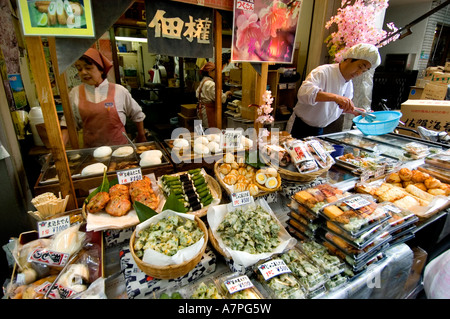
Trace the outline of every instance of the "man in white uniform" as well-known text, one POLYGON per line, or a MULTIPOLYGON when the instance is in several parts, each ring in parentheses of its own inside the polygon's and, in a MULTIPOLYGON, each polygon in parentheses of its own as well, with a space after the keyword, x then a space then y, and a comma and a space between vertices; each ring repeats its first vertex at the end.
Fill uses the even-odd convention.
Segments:
POLYGON ((302 138, 310 136, 315 136, 323 134, 323 128, 324 128, 339 118, 342 113, 350 113, 358 115, 356 110, 365 111, 362 109, 356 108, 352 102, 353 94, 353 85, 351 80, 369 70, 377 67, 381 64, 381 60, 378 50, 374 45, 368 44, 357 44, 349 49, 343 56, 343 61, 338 64, 332 64, 322 65, 312 70, 300 87, 297 95, 298 99, 297 103, 287 125, 287 130, 295 138, 302 138))

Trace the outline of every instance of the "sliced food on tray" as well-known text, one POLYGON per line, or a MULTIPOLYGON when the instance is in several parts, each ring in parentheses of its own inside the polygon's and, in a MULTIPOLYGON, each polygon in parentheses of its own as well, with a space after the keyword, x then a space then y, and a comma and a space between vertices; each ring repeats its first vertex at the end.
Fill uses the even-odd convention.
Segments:
POLYGON ((294 194, 294 199, 299 203, 307 207, 312 211, 316 213, 324 206, 337 200, 344 197, 349 195, 348 193, 344 192, 336 187, 325 183, 298 192, 294 194))

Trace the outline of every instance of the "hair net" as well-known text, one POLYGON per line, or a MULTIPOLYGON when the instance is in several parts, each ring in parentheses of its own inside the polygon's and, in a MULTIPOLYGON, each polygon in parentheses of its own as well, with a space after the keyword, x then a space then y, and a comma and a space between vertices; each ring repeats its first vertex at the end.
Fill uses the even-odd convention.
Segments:
POLYGON ((381 58, 379 53, 377 47, 371 44, 364 43, 360 43, 353 46, 349 49, 342 55, 343 59, 360 59, 368 61, 371 65, 371 69, 375 69, 377 67, 381 64, 381 58))
POLYGON ((93 48, 89 48, 84 54, 84 56, 86 56, 90 58, 103 68, 105 74, 107 74, 110 69, 111 69, 113 65, 111 61, 105 56, 97 50, 93 48))

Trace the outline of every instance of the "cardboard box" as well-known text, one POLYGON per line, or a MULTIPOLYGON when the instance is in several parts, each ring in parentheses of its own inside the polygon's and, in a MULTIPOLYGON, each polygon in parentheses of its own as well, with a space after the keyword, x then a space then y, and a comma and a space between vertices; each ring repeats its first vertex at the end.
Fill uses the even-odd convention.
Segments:
POLYGON ((431 82, 431 80, 427 80, 423 78, 419 79, 418 78, 415 84, 416 87, 420 88, 424 88, 427 83, 431 82))
POLYGON ((432 82, 436 82, 448 84, 450 83, 450 73, 438 72, 434 72, 431 80, 432 82))
POLYGON ((181 107, 181 114, 188 118, 197 116, 197 104, 182 104, 181 107))
MULTIPOLYGON (((434 131, 445 131, 450 132, 450 101, 440 100, 425 100, 408 100, 401 104, 401 110, 402 116, 401 121, 406 124, 403 126, 410 129, 417 130, 418 125, 434 131)), ((405 130, 400 130, 401 134, 419 137, 412 132, 409 132, 405 130)))
POLYGON ((424 88, 419 87, 415 86, 412 86, 410 90, 410 93, 408 99, 422 99, 422 95, 423 95, 424 88))
POLYGON ((182 113, 178 113, 179 122, 179 126, 187 128, 189 131, 193 131, 194 127, 194 120, 198 119, 197 118, 196 116, 194 117, 187 117, 183 114, 182 113))
POLYGON ((446 84, 437 83, 433 82, 429 82, 425 87, 421 96, 421 99, 438 100, 445 100, 447 93, 448 89, 448 85, 446 84))

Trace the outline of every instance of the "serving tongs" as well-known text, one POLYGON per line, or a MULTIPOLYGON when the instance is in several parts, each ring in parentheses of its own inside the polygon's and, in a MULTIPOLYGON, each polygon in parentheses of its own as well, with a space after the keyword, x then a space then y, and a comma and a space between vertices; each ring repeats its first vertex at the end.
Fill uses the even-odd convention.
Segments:
POLYGON ((372 114, 374 113, 365 112, 367 111, 362 111, 358 109, 355 109, 355 111, 364 117, 368 122, 372 122, 376 119, 376 115, 372 114))
POLYGON ((133 148, 134 149, 134 153, 137 163, 139 163, 139 159, 137 153, 137 148, 136 146, 127 135, 126 133, 122 131, 122 134, 125 136, 129 143, 133 148))

